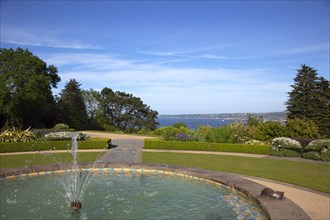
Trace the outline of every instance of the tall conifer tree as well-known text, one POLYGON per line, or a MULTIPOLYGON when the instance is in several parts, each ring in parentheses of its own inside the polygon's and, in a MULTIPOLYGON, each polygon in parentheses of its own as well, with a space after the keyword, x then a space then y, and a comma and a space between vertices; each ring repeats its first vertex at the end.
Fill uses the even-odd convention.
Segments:
POLYGON ((317 77, 317 70, 304 64, 298 71, 297 75, 294 79, 294 84, 290 86, 294 89, 289 93, 289 98, 287 102, 286 101, 287 106, 288 116, 289 119, 298 118, 302 119, 307 118, 313 121, 318 125, 319 131, 321 135, 329 137, 330 135, 330 104, 329 98, 330 96, 329 81, 328 81, 322 77, 317 77))
POLYGON ((83 129, 86 127, 87 121, 88 120, 86 108, 83 97, 83 94, 80 88, 81 84, 74 79, 72 79, 64 86, 66 87, 62 90, 60 99, 59 104, 61 111, 61 118, 62 122, 67 124, 71 127, 77 129, 83 129))

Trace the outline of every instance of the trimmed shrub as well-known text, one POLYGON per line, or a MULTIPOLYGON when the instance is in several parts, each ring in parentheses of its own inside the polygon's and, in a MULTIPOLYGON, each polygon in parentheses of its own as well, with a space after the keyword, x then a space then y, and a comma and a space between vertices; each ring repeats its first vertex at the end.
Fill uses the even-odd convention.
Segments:
POLYGON ((291 157, 301 157, 301 150, 296 148, 295 150, 295 148, 289 149, 284 148, 280 148, 277 150, 273 150, 275 149, 271 148, 270 153, 270 155, 274 156, 291 157))
POLYGON ((244 144, 251 145, 265 145, 265 143, 261 141, 255 140, 251 140, 244 142, 244 144))
MULTIPOLYGON (((46 134, 44 138, 49 141, 59 141, 72 140, 72 137, 73 133, 71 132, 51 132, 53 133, 46 134)), ((87 137, 86 135, 82 133, 78 133, 77 141, 83 141, 87 139, 87 137)))
POLYGON ((302 149, 302 148, 301 144, 297 141, 290 138, 280 137, 281 138, 276 138, 272 140, 272 150, 277 150, 277 152, 280 148, 293 149, 302 149))
POLYGON ((330 152, 329 148, 325 148, 321 150, 321 160, 324 161, 330 162, 330 152))
POLYGON ((324 139, 322 140, 315 140, 309 143, 305 148, 307 150, 321 151, 323 147, 324 148, 330 149, 330 139, 324 139))
MULTIPOLYGON (((36 151, 58 150, 67 150, 71 149, 71 141, 37 141, 39 142, 21 143, 0 143, 0 153, 15 152, 36 151)), ((101 149, 108 148, 108 141, 109 140, 106 139, 102 140, 92 140, 79 142, 79 149, 101 149)))
POLYGON ((54 127, 54 129, 59 130, 64 130, 69 129, 69 126, 65 124, 61 123, 63 124, 56 124, 54 127))
POLYGON ((162 140, 158 139, 144 139, 144 149, 152 149, 175 150, 182 150, 205 151, 228 152, 244 153, 259 154, 269 155, 269 145, 256 145, 258 146, 253 145, 239 144, 217 143, 192 142, 167 141, 162 140))
POLYGON ((302 154, 303 159, 304 158, 307 159, 318 160, 322 160, 321 155, 319 151, 309 151, 302 154))

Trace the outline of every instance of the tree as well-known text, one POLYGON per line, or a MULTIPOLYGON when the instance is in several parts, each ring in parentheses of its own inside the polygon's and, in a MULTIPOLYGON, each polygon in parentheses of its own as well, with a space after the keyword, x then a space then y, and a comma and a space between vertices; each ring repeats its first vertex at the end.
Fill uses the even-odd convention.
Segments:
POLYGON ((294 84, 290 86, 294 89, 289 93, 289 98, 287 102, 286 102, 288 114, 289 119, 297 118, 304 119, 306 118, 311 120, 318 126, 320 134, 324 136, 330 136, 330 95, 329 81, 328 81, 322 77, 317 77, 317 70, 306 65, 302 65, 298 71, 297 75, 294 79, 294 84))
POLYGON ((99 92, 92 89, 88 89, 90 90, 83 90, 82 93, 88 117, 88 123, 92 125, 93 124, 95 123, 95 119, 99 108, 100 93, 99 92))
POLYGON ((56 104, 50 88, 56 88, 57 84, 60 80, 60 78, 57 74, 57 69, 54 65, 47 66, 46 63, 26 49, 17 48, 16 50, 12 49, 0 49, 0 127, 4 126, 5 123, 15 126, 26 128, 30 126, 35 127, 53 126, 56 119, 56 104))
POLYGON ((101 110, 101 114, 105 122, 109 125, 114 127, 119 130, 129 133, 132 133, 141 130, 141 129, 152 130, 156 129, 158 124, 156 120, 158 112, 151 110, 149 106, 145 105, 139 97, 135 97, 131 94, 126 94, 128 93, 118 91, 114 92, 111 88, 105 88, 101 91, 100 106, 101 110))
POLYGON ((87 124, 88 117, 87 116, 86 107, 83 98, 83 94, 80 88, 81 84, 74 79, 71 79, 70 81, 66 83, 65 87, 62 91, 60 95, 59 105, 61 112, 61 119, 63 123, 67 124, 71 127, 77 129, 84 129, 87 124))

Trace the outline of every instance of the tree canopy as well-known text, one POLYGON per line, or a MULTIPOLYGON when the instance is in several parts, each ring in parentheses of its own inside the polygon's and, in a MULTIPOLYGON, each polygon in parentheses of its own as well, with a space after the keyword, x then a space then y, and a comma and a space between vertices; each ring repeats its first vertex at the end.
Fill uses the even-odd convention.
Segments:
POLYGON ((131 133, 144 129, 149 130, 153 130, 157 128, 157 124, 156 120, 158 112, 151 110, 149 106, 145 105, 139 97, 135 97, 131 94, 126 94, 128 93, 118 91, 114 92, 111 88, 105 88, 101 91, 100 102, 100 112, 101 116, 105 122, 109 125, 114 127, 119 130, 126 132, 131 133))
POLYGON ((59 105, 60 109, 61 116, 60 119, 64 123, 68 124, 71 127, 77 129, 84 129, 87 125, 87 113, 86 108, 83 97, 83 93, 81 89, 80 88, 81 84, 74 79, 71 79, 70 81, 66 83, 65 87, 62 91, 60 95, 59 105))
POLYGON ((157 128, 156 118, 158 113, 143 103, 141 99, 130 94, 118 91, 115 92, 108 88, 104 88, 101 93, 92 89, 84 91, 80 88, 81 84, 73 78, 67 83, 57 98, 53 97, 52 88, 56 88, 57 84, 61 79, 57 73, 57 68, 52 65, 47 66, 45 62, 26 49, 17 48, 16 50, 12 49, 0 49, 0 128, 5 127, 3 126, 25 128, 29 127, 38 128, 52 127, 57 123, 64 123, 75 129, 94 128, 103 129, 107 126, 111 126, 118 130, 126 132, 135 132, 142 129, 151 130, 157 128))
POLYGON ((60 78, 57 73, 57 68, 52 65, 49 66, 43 61, 26 49, 17 48, 16 50, 12 49, 0 49, 0 128, 6 123, 12 126, 20 126, 25 128, 30 126, 38 127, 53 126, 57 116, 52 113, 56 111, 56 104, 50 88, 56 88, 57 84, 60 80, 60 78))
POLYGON ((328 81, 322 77, 317 77, 317 70, 313 68, 306 65, 302 65, 294 79, 294 84, 290 86, 292 87, 292 91, 288 93, 289 97, 288 101, 286 102, 287 106, 288 118, 291 119, 296 118, 305 119, 310 119, 318 126, 320 134, 323 136, 330 137, 330 92, 329 81, 328 81))

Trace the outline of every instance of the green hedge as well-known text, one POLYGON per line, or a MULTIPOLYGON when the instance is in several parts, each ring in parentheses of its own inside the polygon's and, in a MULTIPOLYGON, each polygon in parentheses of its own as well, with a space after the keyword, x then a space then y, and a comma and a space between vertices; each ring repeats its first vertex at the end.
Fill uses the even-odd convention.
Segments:
MULTIPOLYGON (((71 141, 39 141, 41 142, 19 143, 0 143, 0 153, 13 152, 35 151, 59 150, 66 150, 71 148, 71 141)), ((79 144, 79 149, 103 149, 108 147, 108 141, 109 140, 106 139, 102 140, 96 140, 82 141, 78 142, 79 144)))
POLYGON ((165 141, 157 139, 145 139, 144 144, 144 149, 149 149, 184 150, 207 151, 230 152, 248 153, 255 154, 262 154, 269 155, 269 151, 270 147, 269 145, 257 145, 235 144, 216 143, 194 142, 189 142, 169 141, 165 141))
POLYGON ((286 148, 280 148, 279 150, 275 150, 271 149, 270 151, 270 155, 273 156, 290 157, 301 157, 302 155, 301 150, 296 148, 290 148, 292 149, 286 148))

